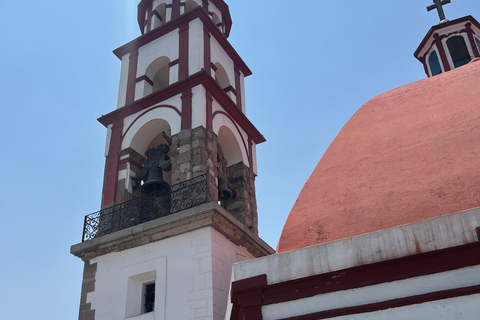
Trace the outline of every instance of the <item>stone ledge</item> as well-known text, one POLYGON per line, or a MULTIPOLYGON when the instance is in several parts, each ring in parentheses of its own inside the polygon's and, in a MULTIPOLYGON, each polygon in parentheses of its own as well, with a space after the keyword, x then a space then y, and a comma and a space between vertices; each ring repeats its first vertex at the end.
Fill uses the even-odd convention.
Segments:
POLYGON ((334 241, 277 254, 262 258, 236 263, 233 267, 233 279, 236 281, 262 275, 267 275, 269 284, 279 283, 285 281, 307 277, 399 258, 451 248, 478 242, 477 229, 480 225, 480 208, 474 208, 469 210, 442 216, 414 223, 358 236, 334 241))
POLYGON ((77 244, 72 246, 70 252, 85 261, 87 261, 108 253, 121 251, 154 242, 202 228, 211 227, 224 235, 235 244, 244 247, 256 258, 272 254, 276 252, 272 248, 224 209, 213 201, 202 205, 132 227, 125 229, 94 239, 77 244))

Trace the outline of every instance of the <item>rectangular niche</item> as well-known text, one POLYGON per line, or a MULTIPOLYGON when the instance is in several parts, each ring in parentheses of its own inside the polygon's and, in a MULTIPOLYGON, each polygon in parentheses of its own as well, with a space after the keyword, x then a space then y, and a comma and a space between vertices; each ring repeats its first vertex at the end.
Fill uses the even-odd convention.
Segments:
POLYGON ((126 304, 125 313, 125 319, 134 320, 163 320, 165 316, 166 280, 166 258, 162 258, 154 262, 150 261, 146 263, 129 267, 124 270, 124 273, 127 284, 126 304))

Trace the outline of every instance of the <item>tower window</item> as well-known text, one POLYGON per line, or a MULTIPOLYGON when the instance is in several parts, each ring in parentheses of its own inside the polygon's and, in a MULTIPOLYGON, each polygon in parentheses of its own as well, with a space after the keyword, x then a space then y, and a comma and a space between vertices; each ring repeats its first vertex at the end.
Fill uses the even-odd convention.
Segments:
POLYGON ((475 41, 479 51, 480 51, 480 40, 477 38, 475 38, 475 41))
POLYGON ((436 51, 433 51, 430 55, 428 62, 430 67, 431 75, 434 76, 439 74, 443 72, 442 71, 440 63, 436 51))
POLYGON ((143 296, 142 303, 143 301, 142 309, 142 313, 147 313, 152 312, 154 311, 155 293, 155 283, 149 283, 143 285, 143 296))
POLYGON ((466 45, 464 38, 461 36, 455 36, 447 39, 447 45, 455 67, 456 68, 466 64, 471 61, 471 58, 466 45))

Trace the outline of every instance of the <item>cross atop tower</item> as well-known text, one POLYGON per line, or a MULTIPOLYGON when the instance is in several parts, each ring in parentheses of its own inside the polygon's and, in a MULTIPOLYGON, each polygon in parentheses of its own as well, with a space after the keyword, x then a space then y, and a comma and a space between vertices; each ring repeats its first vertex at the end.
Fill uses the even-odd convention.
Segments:
POLYGON ((427 11, 431 11, 435 9, 437 9, 440 20, 440 22, 442 22, 446 20, 445 15, 443 8, 443 4, 444 5, 451 3, 451 1, 449 0, 433 0, 433 2, 434 4, 427 7, 427 11))

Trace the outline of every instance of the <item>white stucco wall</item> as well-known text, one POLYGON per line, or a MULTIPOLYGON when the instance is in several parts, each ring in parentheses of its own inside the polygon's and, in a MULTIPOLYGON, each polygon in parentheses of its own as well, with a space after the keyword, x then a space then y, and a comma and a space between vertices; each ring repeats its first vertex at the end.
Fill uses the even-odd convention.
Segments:
MULTIPOLYGON (((214 299, 212 290, 204 289, 200 290, 195 283, 196 277, 211 273, 212 267, 211 258, 211 235, 210 228, 204 228, 190 233, 181 235, 158 242, 119 252, 108 254, 97 258, 91 263, 97 263, 97 267, 95 291, 88 294, 87 301, 92 303, 92 309, 96 309, 96 319, 118 320, 126 318, 128 289, 129 278, 149 272, 156 272, 156 293, 154 319, 202 319, 194 315, 199 304, 214 299)), ((207 303, 206 315, 213 316, 213 308, 207 303)))
POLYGON ((193 74, 200 71, 204 66, 204 40, 203 24, 200 19, 195 19, 189 23, 189 75, 193 74))
POLYGON ((459 246, 478 241, 475 230, 480 224, 480 207, 469 210, 452 214, 372 233, 344 239, 273 255, 234 265, 234 280, 239 280, 266 274, 269 284, 277 283, 310 276, 383 261, 459 246))
MULTIPOLYGON (((240 126, 235 126, 232 121, 228 117, 223 114, 217 114, 213 119, 213 129, 214 133, 218 135, 219 131, 222 126, 226 126, 232 132, 235 137, 239 147, 241 151, 242 160, 245 165, 249 167, 251 165, 248 160, 248 136, 243 130, 240 126)), ((212 106, 213 113, 220 111, 225 111, 218 102, 214 100, 212 106)), ((231 161, 229 159, 229 164, 234 164, 238 162, 237 160, 231 161)))
POLYGON ((137 78, 144 75, 149 65, 155 60, 160 57, 164 56, 169 58, 171 62, 179 58, 179 37, 178 28, 159 38, 150 42, 147 44, 139 48, 138 62, 137 71, 137 78))
POLYGON ((478 319, 479 304, 480 298, 480 294, 474 295, 442 300, 421 304, 389 309, 377 312, 331 318, 331 320, 409 320, 425 319, 446 320, 463 320, 478 319))
MULTIPOLYGON (((245 279, 264 274, 267 275, 268 285, 346 269, 369 264, 473 243, 479 241, 475 229, 480 226, 480 207, 469 210, 394 228, 355 237, 304 248, 236 264, 233 268, 233 281, 245 279)), ((447 290, 480 285, 480 265, 449 271, 348 290, 344 290, 262 307, 263 319, 268 320, 280 319, 319 312, 377 303, 447 290)), ((480 294, 441 300, 375 312, 331 318, 341 320, 378 320, 382 319, 407 320, 430 318, 444 320, 459 319, 473 319, 478 317, 480 294)))
MULTIPOLYGON (((162 119, 168 122, 172 135, 177 134, 181 128, 181 117, 177 112, 170 108, 158 107, 163 105, 176 107, 181 113, 181 96, 178 95, 153 106, 147 110, 143 110, 129 116, 124 119, 124 124, 123 131, 124 137, 122 141, 122 150, 132 146, 132 141, 139 130, 149 122, 156 119, 162 119)), ((150 137, 145 137, 144 139, 140 139, 144 145, 145 148, 155 136, 150 137)), ((141 148, 143 150, 136 150, 137 152, 141 152, 145 151, 141 148)), ((148 132, 144 133, 148 135, 148 132)))
POLYGON ((117 108, 120 108, 124 106, 126 102, 126 94, 127 88, 128 78, 129 60, 130 54, 127 54, 122 57, 121 70, 119 85, 119 88, 117 104, 117 108))
POLYGON ((222 234, 212 228, 212 250, 213 294, 213 306, 214 320, 224 320, 226 313, 226 307, 229 301, 229 290, 232 271, 232 266, 234 263, 252 259, 254 258, 245 248, 236 246, 231 242, 222 234))
POLYGON ((118 320, 122 319, 143 320, 180 319, 205 320, 219 320, 224 318, 228 297, 229 282, 233 263, 253 258, 245 248, 236 246, 213 228, 207 227, 138 247, 120 252, 111 253, 94 259, 90 263, 97 263, 95 291, 87 295, 87 302, 91 302, 96 314, 96 319, 118 320), (155 309, 153 313, 141 314, 141 291, 142 283, 148 283, 155 280, 155 309))
POLYGON ((211 45, 211 59, 212 63, 220 63, 225 70, 229 80, 231 86, 236 88, 235 83, 235 76, 234 65, 233 61, 214 37, 212 36, 210 41, 211 45))
POLYGON ((197 127, 202 126, 206 128, 206 89, 201 85, 192 88, 192 129, 197 127))

